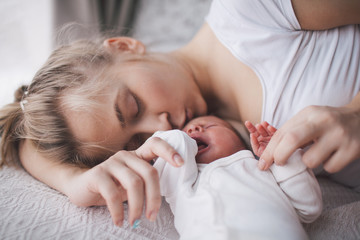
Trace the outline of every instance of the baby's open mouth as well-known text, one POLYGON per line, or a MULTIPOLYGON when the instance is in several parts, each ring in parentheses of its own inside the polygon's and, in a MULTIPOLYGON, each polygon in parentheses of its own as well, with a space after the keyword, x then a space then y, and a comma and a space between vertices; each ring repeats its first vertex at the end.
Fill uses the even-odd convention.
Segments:
POLYGON ((203 153, 208 150, 209 145, 204 141, 202 139, 196 138, 195 138, 198 148, 198 152, 196 156, 198 156, 202 154, 203 153))
POLYGON ((198 152, 208 147, 208 145, 200 140, 196 140, 198 148, 198 152))

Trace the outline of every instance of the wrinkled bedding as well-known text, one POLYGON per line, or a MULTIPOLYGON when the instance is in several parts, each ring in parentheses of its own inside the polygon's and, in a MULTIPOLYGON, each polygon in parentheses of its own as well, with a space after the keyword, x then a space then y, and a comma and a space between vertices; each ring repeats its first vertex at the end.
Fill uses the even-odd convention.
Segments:
MULTIPOLYGON (((86 208, 78 207, 71 203, 68 198, 57 191, 50 188, 32 177, 22 169, 17 169, 9 167, 5 167, 0 172, 0 239, 127 239, 131 240, 160 239, 178 239, 178 235, 173 225, 173 216, 166 202, 163 202, 159 215, 155 223, 142 219, 138 228, 134 229, 127 224, 127 214, 125 214, 125 219, 123 227, 117 227, 112 222, 110 214, 106 207, 94 207, 86 208)), ((127 207, 125 204, 125 213, 127 213, 127 207)))
MULTIPOLYGON (((1 239, 130 239, 138 240, 147 239, 179 239, 178 234, 173 225, 173 216, 167 203, 163 201, 156 223, 151 223, 143 217, 138 228, 134 229, 127 223, 127 208, 125 204, 125 219, 124 226, 120 228, 113 224, 109 212, 106 207, 92 207, 88 208, 78 207, 71 203, 66 196, 38 181, 21 169, 6 167, 0 170, 0 233, 1 239)), ((311 224, 304 225, 311 239, 360 239, 360 194, 353 191, 324 178, 319 178, 319 182, 322 189, 324 202, 324 211, 317 221, 311 224)))

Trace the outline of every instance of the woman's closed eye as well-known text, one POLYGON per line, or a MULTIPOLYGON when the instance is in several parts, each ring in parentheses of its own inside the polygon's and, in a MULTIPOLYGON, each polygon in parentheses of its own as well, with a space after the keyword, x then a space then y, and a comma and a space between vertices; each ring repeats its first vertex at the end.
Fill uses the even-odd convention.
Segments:
POLYGON ((126 120, 132 120, 136 118, 139 114, 139 103, 138 99, 134 94, 129 91, 129 92, 126 97, 125 101, 125 105, 126 111, 125 109, 126 120))
POLYGON ((128 90, 124 97, 118 96, 114 106, 116 114, 116 115, 122 126, 124 128, 129 121, 137 120, 140 115, 141 115, 142 109, 142 105, 140 100, 136 95, 129 91, 128 90))
POLYGON ((135 101, 136 105, 136 110, 137 108, 135 116, 132 118, 137 118, 141 115, 142 109, 142 103, 138 97, 138 96, 133 93, 131 93, 132 96, 135 101))

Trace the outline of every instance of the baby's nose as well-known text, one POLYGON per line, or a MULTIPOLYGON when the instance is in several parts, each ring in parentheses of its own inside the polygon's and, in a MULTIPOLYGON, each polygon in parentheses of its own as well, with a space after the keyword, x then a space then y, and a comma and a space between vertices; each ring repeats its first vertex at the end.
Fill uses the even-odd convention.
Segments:
POLYGON ((189 127, 186 131, 186 132, 188 135, 194 132, 203 132, 203 128, 201 126, 197 125, 193 125, 189 127))

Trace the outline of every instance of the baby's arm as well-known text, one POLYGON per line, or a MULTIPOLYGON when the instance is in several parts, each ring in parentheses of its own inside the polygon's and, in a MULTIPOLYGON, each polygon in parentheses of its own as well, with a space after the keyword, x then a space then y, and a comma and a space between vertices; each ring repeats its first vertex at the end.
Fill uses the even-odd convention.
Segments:
MULTIPOLYGON (((272 165, 270 169, 279 185, 290 201, 297 212, 302 222, 312 222, 321 214, 322 206, 322 201, 320 188, 316 179, 311 170, 306 167, 302 160, 303 151, 299 149, 290 157, 287 164, 283 166, 272 165)), ((265 149, 271 138, 277 129, 270 125, 266 122, 264 122, 255 126, 251 123, 247 121, 245 125, 250 132, 251 144, 255 155, 260 156, 265 149)))
POLYGON ((157 170, 159 174, 160 185, 160 189, 161 195, 165 197, 166 200, 169 204, 174 214, 179 191, 185 190, 191 190, 192 186, 195 182, 197 178, 198 174, 198 170, 197 165, 195 160, 195 156, 198 150, 196 142, 187 135, 186 133, 179 130, 172 130, 168 131, 159 131, 154 134, 153 137, 158 137, 162 139, 172 146, 181 156, 184 160, 183 166, 179 168, 176 168, 167 163, 164 159, 160 158, 156 159, 154 166, 157 170))
POLYGON ((283 166, 279 166, 274 164, 268 169, 271 171, 280 187, 288 198, 295 209, 301 221, 307 223, 313 222, 314 220, 320 216, 322 209, 322 200, 320 187, 311 169, 307 168, 301 159, 303 155, 303 150, 298 149, 290 157, 287 164, 283 166))
POLYGON ((288 164, 281 166, 273 164, 270 169, 279 185, 288 198, 295 209, 301 221, 307 223, 313 222, 321 213, 322 209, 322 197, 320 187, 311 169, 308 169, 301 159, 303 155, 303 151, 299 149, 288 159, 288 164))

